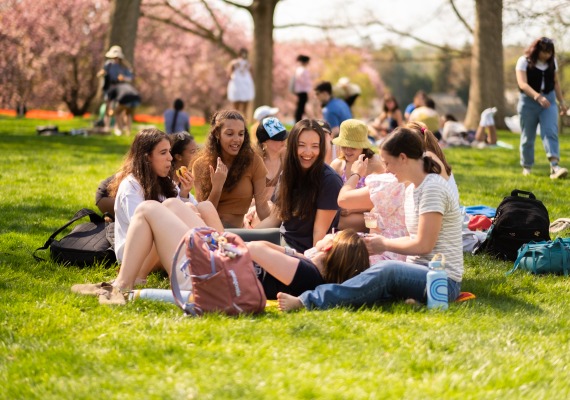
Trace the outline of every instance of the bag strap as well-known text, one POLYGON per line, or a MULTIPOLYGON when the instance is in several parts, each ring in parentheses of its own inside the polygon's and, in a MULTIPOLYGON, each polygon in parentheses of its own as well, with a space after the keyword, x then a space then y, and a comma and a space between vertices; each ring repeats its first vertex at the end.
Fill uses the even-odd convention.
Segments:
POLYGON ((519 249, 517 258, 516 259, 513 267, 510 271, 506 272, 505 276, 509 276, 510 275, 518 269, 521 261, 529 249, 531 244, 535 242, 531 242, 526 244, 520 249, 519 249))
POLYGON ((83 218, 89 216, 91 223, 101 223, 105 220, 94 211, 87 208, 83 208, 77 212, 70 220, 61 227, 54 232, 48 239, 43 246, 38 248, 33 252, 33 256, 36 261, 47 261, 35 254, 40 250, 44 250, 48 249, 51 244, 55 239, 56 236, 72 224, 78 220, 83 218))

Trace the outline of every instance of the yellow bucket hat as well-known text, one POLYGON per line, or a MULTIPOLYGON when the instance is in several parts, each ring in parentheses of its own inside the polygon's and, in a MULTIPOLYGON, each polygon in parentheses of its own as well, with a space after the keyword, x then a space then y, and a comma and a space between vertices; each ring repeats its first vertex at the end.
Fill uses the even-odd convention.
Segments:
POLYGON ((368 138, 368 126, 363 122, 356 119, 348 119, 341 123, 340 127, 339 136, 333 139, 332 143, 341 147, 360 148, 358 149, 372 148, 372 144, 368 138))

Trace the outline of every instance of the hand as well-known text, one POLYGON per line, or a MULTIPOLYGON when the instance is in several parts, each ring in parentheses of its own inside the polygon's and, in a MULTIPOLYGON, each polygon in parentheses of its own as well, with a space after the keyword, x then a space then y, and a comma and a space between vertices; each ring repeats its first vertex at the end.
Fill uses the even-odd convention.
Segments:
POLYGON ((363 239, 366 245, 369 254, 382 254, 386 249, 383 236, 376 234, 369 234, 365 236, 364 235, 363 239))
POLYGON ((537 101, 541 106, 541 107, 546 109, 550 107, 551 104, 544 96, 540 95, 537 100, 537 101))
POLYGON ((351 173, 356 174, 357 174, 361 177, 366 176, 366 175, 368 168, 368 159, 365 159, 365 154, 361 154, 356 161, 354 161, 351 167, 351 173))
POLYGON ((219 187, 223 187, 228 173, 228 169, 226 165, 222 161, 219 156, 217 160, 217 165, 215 170, 211 165, 209 166, 212 185, 212 187, 216 186, 219 187))
POLYGON ((567 113, 568 109, 567 105, 563 102, 561 102, 559 106, 560 114, 562 116, 563 116, 567 113))
POLYGON ((181 193, 185 194, 187 196, 190 191, 192 190, 194 183, 194 179, 192 174, 190 170, 186 170, 183 174, 178 176, 179 179, 181 184, 181 193))

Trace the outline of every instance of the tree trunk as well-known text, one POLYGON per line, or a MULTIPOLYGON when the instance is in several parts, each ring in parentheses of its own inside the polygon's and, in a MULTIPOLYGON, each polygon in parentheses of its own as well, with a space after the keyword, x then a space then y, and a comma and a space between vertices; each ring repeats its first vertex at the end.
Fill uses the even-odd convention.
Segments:
POLYGON ((117 45, 121 46, 126 59, 134 66, 134 52, 136 40, 139 15, 140 11, 141 0, 112 0, 110 14, 110 28, 106 48, 109 49, 112 45, 117 45))
POLYGON ((465 123, 467 129, 476 129, 479 123, 481 111, 490 107, 497 107, 498 111, 495 117, 497 127, 504 128, 504 84, 502 32, 502 20, 503 0, 476 0, 476 18, 471 63, 471 77, 469 99, 465 123))
POLYGON ((274 25, 273 18, 275 9, 279 0, 254 0, 248 8, 253 19, 254 25, 253 56, 253 76, 255 84, 255 93, 254 108, 258 107, 262 105, 272 105, 273 99, 273 31, 274 25))

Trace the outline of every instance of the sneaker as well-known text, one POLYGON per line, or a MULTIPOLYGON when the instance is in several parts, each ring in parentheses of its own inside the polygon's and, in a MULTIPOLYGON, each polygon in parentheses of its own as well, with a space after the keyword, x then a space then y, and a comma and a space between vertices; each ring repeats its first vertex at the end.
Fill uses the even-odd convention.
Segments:
POLYGON ((551 167, 551 171, 550 176, 551 179, 558 179, 566 177, 568 174, 568 170, 565 168, 561 167, 558 165, 551 167))
POLYGON ((522 176, 527 176, 531 175, 531 169, 529 168, 523 168, 522 174, 524 175, 522 176))

